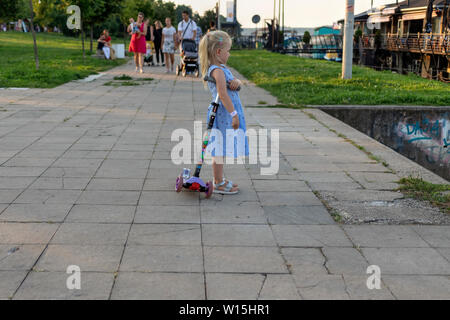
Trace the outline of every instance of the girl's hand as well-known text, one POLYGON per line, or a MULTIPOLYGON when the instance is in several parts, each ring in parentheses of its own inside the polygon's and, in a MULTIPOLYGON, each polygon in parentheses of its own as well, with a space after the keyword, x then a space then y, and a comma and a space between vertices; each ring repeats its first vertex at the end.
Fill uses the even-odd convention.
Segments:
POLYGON ((236 90, 242 85, 242 82, 240 80, 236 79, 235 79, 231 81, 229 86, 231 90, 235 91, 236 90))
POLYGON ((239 124, 239 119, 238 115, 235 115, 232 119, 232 126, 234 130, 236 130, 239 128, 240 122, 239 124))

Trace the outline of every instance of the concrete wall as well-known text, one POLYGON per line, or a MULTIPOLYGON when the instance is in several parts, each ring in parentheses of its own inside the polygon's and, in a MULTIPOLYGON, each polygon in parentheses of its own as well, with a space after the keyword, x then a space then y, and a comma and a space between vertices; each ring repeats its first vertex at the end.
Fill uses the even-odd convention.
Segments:
POLYGON ((450 182, 450 108, 428 107, 430 108, 404 107, 326 107, 321 109, 331 115, 348 124, 430 170, 447 180, 450 182))

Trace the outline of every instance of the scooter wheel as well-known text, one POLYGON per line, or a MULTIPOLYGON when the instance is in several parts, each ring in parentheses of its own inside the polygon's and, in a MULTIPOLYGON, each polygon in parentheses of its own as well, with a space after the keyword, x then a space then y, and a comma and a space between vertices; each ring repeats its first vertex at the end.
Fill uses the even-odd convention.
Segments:
POLYGON ((182 176, 178 176, 180 177, 177 177, 175 189, 177 193, 181 192, 183 188, 183 180, 182 176))
POLYGON ((210 198, 212 195, 214 189, 214 185, 213 185, 212 181, 210 181, 206 183, 206 186, 208 190, 206 192, 206 199, 210 198))

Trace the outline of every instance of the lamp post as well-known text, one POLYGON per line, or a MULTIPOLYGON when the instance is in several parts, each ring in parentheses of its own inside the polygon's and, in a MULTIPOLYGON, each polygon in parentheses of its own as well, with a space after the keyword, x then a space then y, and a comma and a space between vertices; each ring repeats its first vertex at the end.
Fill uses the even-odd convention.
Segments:
POLYGON ((220 0, 218 0, 218 25, 217 23, 218 30, 221 30, 221 26, 220 11, 220 0))
POLYGON ((342 75, 342 79, 352 79, 352 72, 353 50, 353 44, 354 22, 354 6, 355 0, 346 0, 346 11, 344 29, 344 43, 343 52, 342 75))

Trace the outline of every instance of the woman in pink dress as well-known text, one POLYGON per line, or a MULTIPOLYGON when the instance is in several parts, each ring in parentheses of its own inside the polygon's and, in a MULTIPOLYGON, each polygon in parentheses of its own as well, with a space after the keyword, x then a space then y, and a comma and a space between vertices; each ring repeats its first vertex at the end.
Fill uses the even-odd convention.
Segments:
POLYGON ((143 22, 144 18, 144 15, 141 11, 138 15, 137 21, 131 30, 130 34, 132 34, 132 36, 129 48, 129 52, 134 52, 134 58, 136 66, 136 72, 138 72, 138 67, 140 73, 143 73, 143 58, 146 52, 146 39, 147 25, 143 22))

